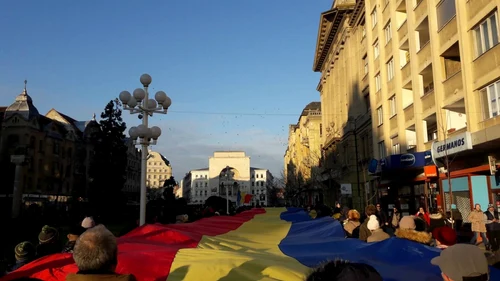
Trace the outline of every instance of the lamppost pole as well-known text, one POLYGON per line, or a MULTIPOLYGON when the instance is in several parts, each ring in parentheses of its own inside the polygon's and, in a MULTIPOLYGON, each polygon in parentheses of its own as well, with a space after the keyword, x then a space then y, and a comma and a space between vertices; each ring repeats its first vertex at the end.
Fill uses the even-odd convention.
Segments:
POLYGON ((143 74, 139 79, 144 88, 138 88, 134 90, 132 95, 127 91, 123 91, 118 95, 124 107, 124 109, 130 111, 130 114, 139 114, 138 118, 142 120, 142 124, 136 127, 130 127, 129 133, 134 145, 141 145, 141 178, 140 201, 140 212, 139 225, 144 225, 146 221, 146 212, 147 196, 146 183, 147 179, 146 175, 147 167, 148 149, 149 145, 155 145, 161 133, 161 129, 158 126, 148 127, 148 118, 153 116, 154 113, 167 114, 167 111, 171 104, 171 99, 167 96, 165 92, 161 91, 156 92, 155 99, 149 99, 148 88, 152 81, 151 75, 143 74))
POLYGON ((226 191, 226 212, 228 216, 229 214, 229 204, 228 189, 229 175, 230 177, 229 172, 229 166, 226 166, 226 185, 225 183, 226 191))

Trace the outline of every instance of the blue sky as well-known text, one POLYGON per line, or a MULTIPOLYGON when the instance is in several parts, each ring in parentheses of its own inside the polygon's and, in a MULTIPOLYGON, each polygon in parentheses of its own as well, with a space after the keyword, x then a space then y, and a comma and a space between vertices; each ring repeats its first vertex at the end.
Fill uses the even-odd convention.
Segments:
MULTIPOLYGON (((303 107, 308 103, 320 99, 315 89, 320 75, 311 71, 320 13, 330 8, 332 0, 168 0, 134 1, 130 0, 82 1, 53 0, 48 1, 20 0, 0 2, 0 105, 10 105, 22 89, 24 80, 28 79, 28 91, 42 114, 54 108, 79 120, 89 120, 95 111, 98 115, 109 100, 115 98, 122 89, 131 91, 140 86, 138 79, 143 72, 153 76, 152 91, 165 90, 173 102, 168 115, 155 115, 149 124, 160 126, 164 130, 156 149, 172 162, 175 177, 179 178, 191 169, 206 167, 213 150, 244 150, 251 156, 252 166, 268 168, 277 176, 281 173, 288 132, 288 124, 296 122, 303 107)), ((127 113, 125 120, 129 126, 139 124, 138 118, 127 113)))

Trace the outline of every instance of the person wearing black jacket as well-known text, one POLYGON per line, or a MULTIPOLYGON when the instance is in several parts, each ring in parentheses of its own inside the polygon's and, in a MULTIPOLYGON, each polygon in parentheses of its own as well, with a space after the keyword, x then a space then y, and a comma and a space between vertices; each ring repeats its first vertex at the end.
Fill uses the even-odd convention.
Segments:
POLYGON ((499 213, 496 209, 495 211, 494 205, 490 204, 488 206, 488 210, 484 212, 484 213, 486 217, 486 223, 487 233, 489 237, 489 241, 491 245, 491 249, 494 253, 500 249, 500 220, 499 213))
POLYGON ((377 204, 376 207, 377 210, 376 215, 378 217, 380 225, 380 227, 384 229, 388 226, 389 226, 388 216, 386 212, 382 209, 380 204, 377 204))

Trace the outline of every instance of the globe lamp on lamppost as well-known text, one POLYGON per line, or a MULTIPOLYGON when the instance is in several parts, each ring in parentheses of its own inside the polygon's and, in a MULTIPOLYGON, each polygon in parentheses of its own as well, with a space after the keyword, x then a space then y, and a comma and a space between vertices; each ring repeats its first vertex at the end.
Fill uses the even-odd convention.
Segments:
POLYGON ((157 144, 157 140, 161 135, 161 130, 158 126, 148 127, 148 118, 153 116, 154 113, 162 114, 166 114, 172 102, 165 92, 161 91, 156 92, 154 100, 149 98, 148 88, 152 81, 151 75, 144 74, 140 76, 140 81, 144 88, 136 88, 132 94, 127 91, 123 91, 118 95, 124 107, 124 109, 130 111, 131 114, 138 114, 139 119, 143 120, 141 125, 129 128, 129 135, 134 145, 141 145, 141 178, 140 201, 140 217, 139 219, 140 225, 144 225, 146 220, 146 205, 147 201, 146 178, 147 161, 148 153, 148 146, 157 144))

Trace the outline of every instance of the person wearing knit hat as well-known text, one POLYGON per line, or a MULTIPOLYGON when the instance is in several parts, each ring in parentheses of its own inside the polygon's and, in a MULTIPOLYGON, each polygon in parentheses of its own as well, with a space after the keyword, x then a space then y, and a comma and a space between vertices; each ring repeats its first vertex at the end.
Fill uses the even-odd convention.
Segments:
POLYGON ((95 226, 95 222, 93 218, 91 217, 85 217, 83 221, 82 222, 81 226, 86 229, 87 229, 91 228, 95 226))
POLYGON ((19 243, 14 250, 16 260, 16 264, 9 270, 12 271, 16 270, 19 268, 32 261, 35 257, 36 249, 35 251, 35 246, 31 243, 27 241, 19 243))
POLYGON ((455 245, 457 241, 457 235, 455 231, 451 228, 447 226, 443 226, 441 227, 435 228, 432 233, 432 235, 436 242, 436 247, 438 248, 445 249, 450 246, 455 245))
POLYGON ((54 228, 47 225, 45 225, 42 229, 38 236, 39 244, 36 250, 36 254, 37 258, 56 253, 60 252, 59 244, 59 235, 58 230, 54 228))
POLYGON ((417 231, 416 229, 415 218, 412 216, 404 216, 401 220, 399 224, 400 227, 396 230, 395 235, 399 238, 408 240, 427 245, 432 245, 432 236, 430 233, 423 231, 417 231))
POLYGON ((390 235, 384 232, 380 225, 378 218, 374 215, 371 215, 368 220, 367 227, 372 233, 367 239, 367 242, 376 242, 385 240, 390 238, 390 235))

